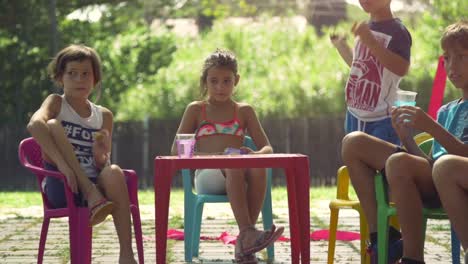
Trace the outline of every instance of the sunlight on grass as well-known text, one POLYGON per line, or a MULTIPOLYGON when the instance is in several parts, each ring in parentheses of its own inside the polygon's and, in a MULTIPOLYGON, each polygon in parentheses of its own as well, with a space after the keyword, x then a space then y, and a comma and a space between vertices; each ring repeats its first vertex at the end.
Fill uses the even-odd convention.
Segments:
POLYGON ((0 204, 0 208, 23 208, 33 206, 41 206, 42 204, 42 200, 41 196, 39 192, 27 192, 24 191, 20 192, 0 192, 0 201, 2 201, 0 204))
MULTIPOLYGON (((39 192, 25 192, 0 192, 0 202, 1 200, 0 208, 24 208, 32 206, 42 206, 42 199, 39 192)), ((336 186, 319 186, 317 187, 311 187, 310 192, 310 200, 329 200, 336 197, 336 186)), ((140 205, 154 205, 154 192, 152 189, 138 190, 139 201, 140 205)), ((183 206, 184 197, 183 196, 183 189, 171 189, 171 206, 183 206)), ((287 200, 287 192, 285 187, 273 187, 272 194, 273 203, 287 200)), ((350 187, 350 195, 351 199, 357 199, 354 190, 350 187)))

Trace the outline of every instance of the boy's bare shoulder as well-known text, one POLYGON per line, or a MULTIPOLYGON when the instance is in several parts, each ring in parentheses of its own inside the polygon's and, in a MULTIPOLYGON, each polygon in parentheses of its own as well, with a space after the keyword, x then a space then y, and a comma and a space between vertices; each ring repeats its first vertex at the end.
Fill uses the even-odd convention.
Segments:
POLYGON ((61 96, 58 94, 53 93, 53 94, 48 95, 46 99, 45 99, 42 107, 46 107, 48 111, 51 111, 55 118, 59 113, 61 108, 62 100, 62 96, 61 96))
POLYGON ((105 107, 101 105, 98 105, 99 109, 101 109, 101 112, 104 114, 109 115, 113 115, 112 112, 112 111, 105 107))
POLYGON ((98 105, 97 107, 99 108, 103 115, 104 116, 107 118, 109 118, 113 119, 113 115, 112 111, 107 108, 103 106, 98 105))

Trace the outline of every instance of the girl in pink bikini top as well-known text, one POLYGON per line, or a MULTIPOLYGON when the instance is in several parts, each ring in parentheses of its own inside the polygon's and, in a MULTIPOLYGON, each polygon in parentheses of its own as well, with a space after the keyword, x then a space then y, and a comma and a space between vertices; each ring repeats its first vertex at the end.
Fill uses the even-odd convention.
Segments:
POLYGON ((203 137, 211 136, 216 135, 227 135, 238 136, 243 139, 244 135, 244 129, 241 125, 239 120, 237 116, 238 110, 238 106, 236 102, 235 107, 234 116, 232 120, 221 122, 216 122, 208 119, 206 113, 206 103, 204 102, 201 107, 202 115, 203 119, 200 123, 196 131, 195 132, 195 136, 197 140, 203 137))
MULTIPOLYGON (((233 92, 240 79, 237 69, 237 60, 231 52, 218 50, 208 56, 204 63, 200 81, 203 96, 206 96, 203 101, 194 101, 187 106, 176 134, 185 134, 194 133, 197 140, 197 148, 194 155, 209 155, 218 154, 224 149, 239 148, 240 154, 268 154, 274 152, 252 106, 245 103, 236 103, 232 98, 233 92), (241 144, 246 130, 256 144, 257 150, 253 150, 241 144), (211 118, 218 120, 229 120, 227 121, 214 121, 207 118, 207 110, 211 118), (231 107, 235 107, 233 116, 231 107)), ((235 262, 240 263, 257 263, 255 253, 272 244, 283 232, 284 228, 277 228, 273 226, 271 230, 262 231, 255 228, 257 220, 264 200, 266 188, 266 169, 252 168, 238 169, 220 168, 205 170, 201 169, 196 171, 194 180, 197 190, 206 189, 215 182, 221 182, 221 187, 227 194, 239 228, 239 234, 234 252, 235 262)), ((172 154, 177 155, 177 149, 173 142, 172 154)))

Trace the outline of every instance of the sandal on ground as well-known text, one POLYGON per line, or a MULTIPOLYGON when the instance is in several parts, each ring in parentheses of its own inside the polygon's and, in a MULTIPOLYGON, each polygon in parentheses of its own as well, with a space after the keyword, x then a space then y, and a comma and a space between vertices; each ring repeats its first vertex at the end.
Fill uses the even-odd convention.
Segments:
POLYGON ((258 262, 257 258, 256 258, 255 254, 251 254, 242 256, 240 254, 236 254, 235 258, 234 263, 247 264, 257 264, 258 262))
POLYGON ((97 202, 90 208, 89 221, 89 225, 92 226, 102 223, 106 218, 112 211, 114 207, 113 203, 104 198, 102 198, 97 202))
POLYGON ((235 263, 246 264, 257 264, 258 262, 258 261, 254 253, 252 254, 244 255, 241 251, 240 253, 242 241, 238 243, 236 243, 235 250, 235 258, 233 262, 235 263))
MULTIPOLYGON (((236 241, 240 244, 240 248, 241 252, 238 254, 241 256, 246 256, 252 254, 261 250, 269 246, 275 242, 282 234, 284 231, 284 227, 281 227, 277 229, 275 225, 272 225, 272 226, 271 230, 261 232, 261 233, 256 239, 254 243, 251 247, 247 248, 243 248, 243 236, 239 236, 242 237, 236 241)), ((241 235, 247 231, 248 230, 256 231, 255 227, 250 227, 241 232, 241 235)))

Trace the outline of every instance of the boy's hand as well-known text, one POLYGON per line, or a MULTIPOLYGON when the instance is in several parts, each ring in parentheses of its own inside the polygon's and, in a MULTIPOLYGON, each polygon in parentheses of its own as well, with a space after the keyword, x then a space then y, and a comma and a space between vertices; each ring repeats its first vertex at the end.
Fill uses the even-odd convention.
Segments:
POLYGON ((429 115, 420 108, 413 106, 404 106, 400 107, 392 109, 392 120, 403 122, 405 126, 418 129, 425 132, 429 132, 430 128, 435 122, 429 115))
POLYGON ((333 45, 337 48, 339 48, 347 45, 346 40, 346 35, 335 34, 331 34, 330 37, 330 39, 333 45))
POLYGON ((108 130, 104 129, 101 130, 95 133, 95 139, 93 143, 93 154, 95 161, 98 166, 98 167, 102 167, 105 165, 109 158, 110 146, 110 136, 108 130))
POLYGON ((352 27, 351 31, 355 36, 359 36, 361 41, 368 47, 370 47, 377 44, 377 41, 371 31, 367 23, 368 22, 363 21, 361 22, 355 22, 352 27))
POLYGON ((73 193, 78 193, 78 186, 77 182, 76 177, 72 169, 68 166, 67 165, 63 166, 57 165, 58 168, 61 173, 66 177, 68 185, 73 193))
POLYGON ((392 108, 392 125, 399 138, 402 143, 407 141, 412 138, 412 128, 409 127, 405 121, 405 117, 394 115, 393 114, 396 108, 392 108))

